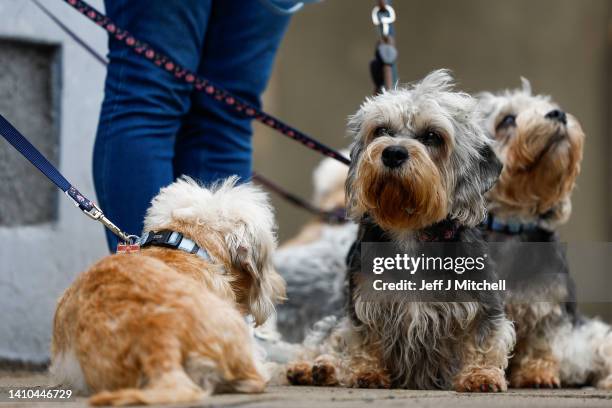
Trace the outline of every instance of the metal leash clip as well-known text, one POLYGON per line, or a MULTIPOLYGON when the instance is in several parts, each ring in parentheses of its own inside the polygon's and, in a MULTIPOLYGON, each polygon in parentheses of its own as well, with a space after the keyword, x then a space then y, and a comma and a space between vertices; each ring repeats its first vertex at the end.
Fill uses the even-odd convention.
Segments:
POLYGON ((90 218, 101 223, 114 234, 121 239, 122 242, 118 246, 117 252, 136 252, 140 247, 137 243, 139 237, 135 235, 130 235, 124 232, 105 216, 102 210, 93 202, 84 198, 76 189, 72 188, 64 193, 73 201, 74 205, 90 218), (124 250, 120 251, 120 246, 124 250), (78 201, 73 197, 77 197, 78 201))
POLYGON ((98 221, 101 223, 124 242, 129 243, 132 236, 124 232, 106 217, 102 211, 97 205, 93 204, 93 208, 89 211, 83 210, 84 213, 94 220, 98 221))
POLYGON ((118 244, 116 253, 120 254, 125 252, 126 254, 138 252, 140 251, 140 242, 139 244, 140 237, 133 235, 129 235, 127 241, 118 244))
POLYGON ((387 4, 383 8, 379 6, 374 7, 372 11, 372 21, 375 26, 381 26, 381 32, 384 37, 387 37, 390 33, 390 29, 391 25, 396 21, 396 15, 395 11, 392 6, 387 4))

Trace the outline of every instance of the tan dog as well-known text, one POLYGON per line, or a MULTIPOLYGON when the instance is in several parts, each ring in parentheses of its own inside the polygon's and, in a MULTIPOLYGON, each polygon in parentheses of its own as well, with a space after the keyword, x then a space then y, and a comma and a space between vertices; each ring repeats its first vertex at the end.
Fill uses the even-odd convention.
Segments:
POLYGON ((139 253, 110 255, 79 276, 60 299, 55 315, 52 345, 52 373, 63 383, 81 391, 98 393, 89 400, 94 405, 160 404, 197 401, 216 391, 263 392, 266 380, 258 364, 245 316, 251 314, 259 325, 274 311, 274 303, 283 300, 285 292, 284 282, 272 267, 271 254, 275 247, 274 219, 266 194, 249 184, 237 185, 233 177, 209 190, 186 177, 161 190, 152 202, 145 219, 145 232, 167 230, 178 232, 204 250, 206 257, 176 249, 155 246, 143 248, 139 253))
POLYGON ((533 94, 529 82, 524 78, 522 88, 493 94, 485 93, 480 96, 480 103, 485 115, 485 126, 504 165, 499 181, 487 196, 489 219, 483 229, 487 241, 496 243, 500 253, 495 260, 500 270, 505 270, 513 280, 525 282, 506 295, 506 312, 516 325, 517 341, 509 367, 510 384, 514 387, 550 388, 564 386, 594 385, 601 388, 612 388, 612 334, 607 324, 581 315, 576 307, 575 291, 563 245, 559 241, 557 229, 567 221, 571 213, 571 197, 582 162, 585 135, 577 118, 561 109, 549 96, 533 94), (533 253, 549 248, 555 249, 541 259, 532 256, 530 269, 537 270, 538 277, 532 274, 518 261, 516 249, 520 243, 547 243, 546 247, 534 247, 533 253), (539 276, 548 276, 546 280, 538 281, 539 276))
POLYGON ((488 211, 505 220, 512 218, 524 223, 529 222, 545 226, 550 230, 554 230, 569 219, 571 211, 571 196, 581 165, 585 135, 577 119, 564 111, 547 96, 532 94, 530 82, 523 78, 523 88, 498 94, 485 93, 480 96, 480 104, 485 114, 485 128, 493 139, 496 152, 505 165, 499 179, 487 196, 488 211))

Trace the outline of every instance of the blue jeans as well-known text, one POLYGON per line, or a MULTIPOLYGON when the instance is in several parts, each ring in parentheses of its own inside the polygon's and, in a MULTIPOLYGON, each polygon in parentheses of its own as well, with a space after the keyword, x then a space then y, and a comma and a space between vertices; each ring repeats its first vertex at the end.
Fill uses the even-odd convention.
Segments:
MULTIPOLYGON (((247 180, 251 173, 252 151, 251 139, 252 133, 251 120, 236 114, 205 95, 194 92, 193 88, 111 39, 109 43, 109 64, 105 86, 105 94, 94 149, 93 167, 95 188, 100 205, 110 219, 127 233, 138 234, 142 231, 144 217, 151 200, 162 189, 184 173, 207 184, 233 174, 247 180)), ((260 97, 267 85, 276 52, 289 21, 289 16, 275 13, 256 0, 105 0, 106 12, 116 23, 180 64, 257 106, 261 104, 260 97)), ((107 241, 111 251, 116 250, 117 238, 107 231, 107 241)))

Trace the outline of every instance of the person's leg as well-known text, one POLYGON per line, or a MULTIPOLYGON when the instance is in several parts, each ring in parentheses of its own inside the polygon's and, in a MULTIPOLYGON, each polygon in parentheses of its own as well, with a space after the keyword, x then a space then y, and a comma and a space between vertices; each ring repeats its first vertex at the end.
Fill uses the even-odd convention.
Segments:
MULTIPOLYGON (((198 74, 259 107, 260 97, 266 86, 271 73, 274 58, 289 21, 289 16, 276 14, 258 1, 248 0, 213 0, 211 18, 207 31, 198 74)), ((207 183, 236 174, 244 180, 250 178, 252 158, 251 136, 252 132, 251 120, 234 112, 227 107, 202 93, 195 92, 192 97, 192 107, 177 138, 175 156, 175 177, 187 174, 207 183)))
MULTIPOLYGON (((176 134, 180 126, 182 116, 189 110, 192 86, 184 83, 112 39, 109 43, 110 62, 106 78, 105 93, 95 144, 93 166, 95 187, 101 207, 109 218, 128 233, 141 234, 143 218, 151 200, 161 188, 174 180, 172 161, 176 134)), ((198 68, 211 6, 211 0, 105 0, 107 15, 120 26, 185 67, 194 71, 198 68)), ((116 248, 117 238, 107 231, 107 241, 112 252, 116 248)))

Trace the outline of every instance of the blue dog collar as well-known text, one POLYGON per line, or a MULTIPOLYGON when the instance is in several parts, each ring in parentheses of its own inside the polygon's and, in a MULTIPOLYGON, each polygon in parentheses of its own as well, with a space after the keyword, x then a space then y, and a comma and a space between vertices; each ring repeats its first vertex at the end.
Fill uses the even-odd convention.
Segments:
POLYGON ((484 226, 488 229, 495 232, 503 233, 511 235, 516 235, 520 234, 524 232, 530 232, 534 231, 540 227, 535 223, 522 223, 516 219, 509 219, 503 221, 496 217, 492 214, 489 214, 484 222, 484 226))
POLYGON ((209 262, 212 262, 212 258, 207 250, 198 246, 195 242, 187 238, 181 233, 174 231, 165 230, 159 232, 149 231, 143 234, 136 242, 138 244, 143 248, 150 246, 156 246, 180 250, 197 256, 209 262))

